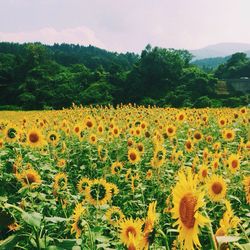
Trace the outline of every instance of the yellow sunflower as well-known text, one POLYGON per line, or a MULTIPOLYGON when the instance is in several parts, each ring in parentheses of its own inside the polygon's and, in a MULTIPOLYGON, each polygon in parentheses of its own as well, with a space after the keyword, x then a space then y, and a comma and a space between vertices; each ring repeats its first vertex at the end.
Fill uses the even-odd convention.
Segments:
POLYGON ((108 150, 101 145, 99 145, 98 148, 98 155, 101 161, 105 162, 108 156, 108 150))
POLYGON ((128 151, 128 159, 131 164, 135 164, 139 162, 140 160, 140 155, 138 151, 134 148, 130 148, 128 151))
POLYGON ((82 178, 81 178, 77 185, 77 190, 78 188, 79 193, 85 193, 86 188, 89 184, 90 182, 89 178, 84 177, 82 178))
POLYGON ((173 219, 177 219, 174 225, 178 225, 178 229, 179 233, 178 238, 183 249, 188 250, 193 250, 194 246, 201 247, 198 237, 199 231, 199 227, 209 222, 209 219, 201 215, 199 211, 205 204, 203 200, 204 194, 202 191, 197 188, 198 182, 197 176, 192 174, 191 169, 188 169, 187 176, 183 171, 179 172, 178 177, 178 181, 172 192, 173 198, 173 202, 174 206, 171 210, 173 219))
POLYGON ((118 174, 121 170, 123 166, 123 164, 121 162, 117 161, 115 162, 111 165, 111 172, 113 175, 118 174))
POLYGON ((55 175, 54 180, 53 188, 55 191, 60 190, 65 190, 67 187, 67 181, 68 183, 67 175, 64 173, 59 173, 55 175))
POLYGON ((34 128, 30 130, 29 130, 27 134, 27 144, 32 147, 40 147, 44 145, 44 139, 40 130, 35 128, 34 128))
POLYGON ((37 171, 36 171, 33 169, 28 169, 21 172, 21 173, 16 175, 17 179, 21 182, 23 186, 28 186, 32 188, 34 188, 38 187, 41 183, 41 178, 37 171))
POLYGON ((6 141, 12 142, 16 140, 18 136, 18 128, 17 130, 16 126, 9 124, 5 129, 5 135, 6 141))
POLYGON ((120 208, 115 206, 113 206, 111 207, 107 210, 105 215, 107 220, 109 223, 110 224, 116 227, 117 227, 122 220, 123 220, 124 216, 124 215, 120 208))
POLYGON ((195 131, 193 137, 194 137, 194 141, 197 142, 201 141, 203 137, 202 133, 198 131, 195 131))
POLYGON ((112 197, 109 183, 105 182, 107 181, 103 179, 96 179, 92 181, 91 180, 88 186, 85 189, 86 200, 91 204, 96 206, 105 204, 109 201, 110 201, 112 197))
POLYGON ((222 135, 225 141, 233 141, 235 137, 235 132, 231 129, 226 129, 222 131, 222 135))
POLYGON ((202 181, 204 181, 208 176, 209 171, 208 166, 203 164, 200 168, 199 171, 199 179, 202 181))
POLYGON ((79 204, 75 207, 74 212, 72 217, 73 221, 71 228, 71 234, 76 233, 76 238, 78 239, 81 235, 83 230, 86 225, 85 220, 84 222, 83 218, 86 213, 86 212, 85 208, 81 205, 83 204, 79 204))
POLYGON ((128 247, 131 242, 131 236, 135 242, 141 242, 143 235, 142 231, 143 221, 140 219, 136 219, 134 220, 131 218, 127 219, 125 219, 121 221, 119 225, 120 229, 120 239, 122 243, 128 247))
POLYGON ((213 175, 208 181, 207 183, 207 187, 208 193, 211 199, 211 200, 216 202, 220 201, 225 198, 226 193, 227 189, 227 185, 223 178, 223 177, 217 175, 213 175))
POLYGON ((142 243, 143 247, 143 249, 148 249, 150 244, 152 243, 151 240, 151 235, 153 232, 155 224, 158 218, 156 213, 156 209, 157 201, 154 201, 149 204, 148 210, 147 217, 144 224, 143 237, 142 243))
POLYGON ((246 176, 246 178, 245 176, 243 181, 244 187, 244 191, 245 189, 247 203, 250 204, 250 176, 246 176))
POLYGON ((235 173, 240 167, 240 160, 239 155, 235 154, 231 154, 228 159, 228 165, 232 173, 235 173))
POLYGON ((191 139, 187 139, 187 141, 185 143, 185 150, 188 152, 192 152, 194 148, 194 147, 193 143, 191 139))
POLYGON ((56 131, 53 131, 49 132, 47 137, 47 141, 53 145, 57 145, 59 141, 60 137, 58 133, 56 131))

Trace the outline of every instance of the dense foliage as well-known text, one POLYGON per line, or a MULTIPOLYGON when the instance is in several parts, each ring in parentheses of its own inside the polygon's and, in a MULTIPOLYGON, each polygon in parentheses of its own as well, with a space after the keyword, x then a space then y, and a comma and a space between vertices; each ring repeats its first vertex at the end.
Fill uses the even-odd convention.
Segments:
MULTIPOLYGON (((92 46, 84 47, 84 46, 64 44, 60 45, 46 46, 39 43, 18 44, 12 43, 0 43, 0 109, 46 109, 68 107, 73 103, 86 105, 93 104, 107 104, 132 103, 179 107, 204 107, 228 105, 228 98, 236 98, 237 102, 232 102, 232 106, 243 105, 247 104, 244 94, 231 91, 228 96, 217 96, 216 89, 218 79, 211 73, 207 73, 190 63, 192 56, 188 51, 182 50, 166 49, 157 47, 153 48, 149 45, 143 50, 140 56, 133 53, 120 54, 106 51, 92 46)), ((235 76, 249 75, 249 60, 242 54, 235 54, 227 63, 220 66, 216 72, 216 77, 232 76, 236 71, 235 76)))

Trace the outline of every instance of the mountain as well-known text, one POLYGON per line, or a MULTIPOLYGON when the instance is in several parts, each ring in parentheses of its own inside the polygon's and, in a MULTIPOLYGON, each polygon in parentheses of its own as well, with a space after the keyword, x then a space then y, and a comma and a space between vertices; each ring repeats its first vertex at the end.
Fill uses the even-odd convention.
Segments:
POLYGON ((221 57, 225 57, 233 54, 237 52, 244 52, 248 54, 250 57, 250 44, 244 43, 218 43, 220 44, 210 45, 208 46, 200 49, 194 50, 190 50, 190 51, 194 56, 194 60, 198 60, 208 58, 221 57))

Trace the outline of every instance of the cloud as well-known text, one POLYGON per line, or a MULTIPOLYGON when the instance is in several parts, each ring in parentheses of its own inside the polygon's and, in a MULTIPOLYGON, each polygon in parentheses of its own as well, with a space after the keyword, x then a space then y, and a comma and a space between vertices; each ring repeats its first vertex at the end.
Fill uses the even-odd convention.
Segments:
POLYGON ((78 26, 80 27, 61 29, 62 30, 57 30, 51 27, 47 27, 40 29, 32 31, 20 32, 14 32, 10 33, 6 32, 0 32, 0 41, 19 42, 21 43, 26 42, 41 42, 46 44, 63 43, 71 43, 83 45, 88 45, 90 44, 98 47, 105 48, 105 44, 98 39, 94 31, 89 28, 85 26, 78 26))

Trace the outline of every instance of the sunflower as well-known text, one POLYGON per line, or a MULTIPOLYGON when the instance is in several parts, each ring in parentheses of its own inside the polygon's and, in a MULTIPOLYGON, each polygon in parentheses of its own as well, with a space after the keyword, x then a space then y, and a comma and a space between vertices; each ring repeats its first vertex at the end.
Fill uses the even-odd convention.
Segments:
POLYGON ((82 205, 83 204, 79 204, 75 207, 74 212, 72 217, 73 221, 71 228, 71 234, 76 233, 76 239, 77 239, 81 236, 82 232, 83 231, 86 224, 86 223, 83 219, 84 215, 86 214, 86 210, 85 209, 82 205))
POLYGON ((47 137, 47 141, 53 145, 57 145, 59 141, 60 137, 58 133, 56 131, 53 131, 49 132, 47 137))
POLYGON ((153 158, 152 158, 150 163, 152 167, 157 168, 161 166, 165 163, 166 157, 166 149, 162 147, 156 147, 156 149, 155 149, 153 158))
POLYGON ((98 148, 98 155, 101 161, 105 162, 108 156, 108 150, 101 145, 99 145, 98 148))
POLYGON ((123 166, 123 164, 121 162, 117 161, 115 162, 111 165, 111 172, 113 175, 118 174, 121 170, 123 166))
POLYGON ((235 173, 240 167, 240 160, 239 155, 235 154, 231 154, 229 157, 228 161, 228 165, 232 173, 235 173))
POLYGON ((115 138, 119 137, 120 133, 120 129, 116 126, 111 130, 113 137, 117 137, 115 138))
POLYGON ((97 136, 95 134, 91 134, 89 137, 89 143, 92 144, 96 144, 97 142, 97 136))
POLYGON ((168 137, 172 137, 175 136, 177 128, 176 130, 176 127, 173 125, 168 125, 166 128, 166 133, 168 137))
POLYGON ((213 175, 208 181, 207 183, 207 187, 208 193, 210 197, 211 200, 216 202, 220 201, 225 198, 226 193, 227 189, 227 185, 223 178, 222 177, 217 175, 213 175))
POLYGON ((185 112, 181 111, 183 112, 178 113, 176 117, 176 120, 180 122, 183 122, 185 120, 186 116, 185 112))
POLYGON ((136 146, 138 150, 142 155, 144 152, 144 144, 140 142, 139 144, 138 142, 136 146))
POLYGON ((105 215, 107 220, 109 223, 110 224, 116 227, 117 227, 122 220, 123 220, 124 216, 124 215, 120 208, 115 206, 113 206, 107 210, 105 215))
POLYGON ((122 243, 128 247, 130 247, 129 246, 131 242, 131 239, 132 237, 135 242, 141 242, 143 235, 142 231, 142 227, 144 222, 140 219, 136 219, 134 220, 131 218, 127 219, 123 219, 119 224, 120 232, 120 239, 122 243))
POLYGON ((64 173, 59 173, 55 175, 54 180, 53 188, 55 191, 60 190, 65 190, 67 187, 67 181, 68 183, 67 175, 64 173))
POLYGON ((146 180, 150 180, 152 178, 153 174, 152 170, 150 168, 146 173, 146 180))
POLYGON ((194 147, 193 143, 191 139, 187 139, 187 141, 185 143, 185 150, 188 152, 192 152, 194 148, 194 147))
POLYGON ((213 170, 217 170, 219 166, 219 160, 218 159, 214 159, 211 164, 213 170))
POLYGON ((173 198, 173 202, 174 206, 171 210, 173 218, 177 220, 174 225, 178 225, 178 229, 179 233, 178 238, 183 249, 189 250, 193 250, 194 246, 200 247, 200 243, 198 237, 199 230, 199 226, 204 226, 204 224, 208 223, 209 219, 205 217, 200 214, 199 209, 205 205, 204 200, 203 202, 204 193, 197 188, 198 182, 197 175, 193 175, 190 168, 189 168, 186 176, 183 171, 179 172, 178 177, 178 181, 172 192, 173 198))
POLYGON ((235 137, 235 132, 231 129, 225 129, 227 130, 223 130, 222 133, 222 137, 223 137, 225 141, 233 141, 235 137))
POLYGON ((131 164, 135 164, 139 162, 140 160, 140 155, 138 151, 134 148, 130 148, 128 151, 128 159, 131 164))
POLYGON ((18 128, 17 130, 16 126, 9 124, 11 125, 8 125, 5 129, 5 137, 7 141, 12 142, 16 140, 18 136, 18 128))
POLYGON ((32 147, 40 147, 44 145, 44 139, 40 130, 35 128, 34 128, 30 130, 29 130, 27 134, 27 144, 32 147))
POLYGON ((220 228, 217 230, 216 235, 218 236, 222 236, 227 235, 228 231, 231 229, 236 229, 240 221, 240 219, 236 216, 234 214, 233 210, 232 210, 230 202, 227 200, 225 200, 226 210, 223 215, 222 220, 221 218, 219 225, 220 223, 220 228))
POLYGON ((37 171, 34 171, 36 170, 30 168, 30 169, 25 170, 21 172, 22 173, 16 175, 17 179, 22 183, 22 186, 28 186, 32 188, 34 188, 38 187, 41 183, 41 178, 37 171))
POLYGON ((117 195, 119 193, 119 189, 116 184, 112 183, 108 183, 112 197, 113 195, 117 195))
POLYGON ((154 227, 156 222, 158 218, 157 219, 156 209, 157 201, 154 201, 149 204, 148 210, 147 217, 144 224, 143 237, 142 243, 143 247, 143 249, 148 249, 150 244, 151 242, 152 244, 152 239, 154 227))
POLYGON ((82 178, 81 178, 77 185, 77 190, 78 188, 79 193, 85 193, 86 187, 89 186, 90 181, 89 178, 84 177, 82 178))
POLYGON ((103 179, 96 179, 92 181, 91 180, 88 186, 85 189, 86 200, 91 204, 96 206, 105 204, 109 201, 110 201, 112 197, 109 183, 105 182, 107 181, 103 179))
POLYGON ((193 137, 194 137, 194 141, 197 142, 201 141, 203 137, 202 133, 198 131, 195 131, 193 137))
POLYGON ((208 166, 203 164, 200 168, 199 171, 199 178, 202 182, 203 181, 208 177, 208 173, 209 171, 208 166))
POLYGON ((60 168, 64 168, 66 166, 67 162, 65 159, 61 158, 62 159, 58 159, 57 164, 58 167, 60 168))
POLYGON ((245 176, 243 181, 244 187, 244 191, 245 189, 247 203, 250 204, 250 176, 246 176, 246 178, 245 176))

